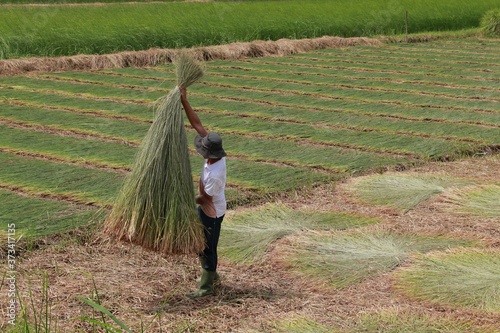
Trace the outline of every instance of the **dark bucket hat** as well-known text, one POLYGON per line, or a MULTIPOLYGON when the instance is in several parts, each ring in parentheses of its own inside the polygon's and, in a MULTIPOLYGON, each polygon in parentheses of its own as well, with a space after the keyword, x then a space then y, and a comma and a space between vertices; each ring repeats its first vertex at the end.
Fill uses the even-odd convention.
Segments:
POLYGON ((215 158, 215 159, 224 157, 226 154, 222 146, 222 139, 219 134, 211 132, 207 135, 203 137, 201 135, 197 135, 194 142, 196 149, 203 157, 208 158, 215 158))

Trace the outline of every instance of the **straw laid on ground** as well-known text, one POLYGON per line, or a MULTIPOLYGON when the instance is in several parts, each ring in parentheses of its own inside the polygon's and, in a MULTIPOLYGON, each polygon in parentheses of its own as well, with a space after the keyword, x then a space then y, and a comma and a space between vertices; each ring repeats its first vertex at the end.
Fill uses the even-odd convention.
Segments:
POLYGON ((359 227, 379 222, 376 219, 340 213, 328 212, 306 211, 294 210, 282 205, 269 204, 254 210, 243 212, 232 216, 228 216, 220 242, 220 252, 226 257, 238 262, 245 262, 249 263, 261 259, 270 245, 277 240, 305 229, 324 230, 339 230, 359 227))
POLYGON ((470 184, 466 180, 458 179, 454 179, 449 177, 432 175, 395 175, 386 174, 384 175, 375 175, 357 178, 352 183, 350 189, 357 197, 366 202, 381 205, 387 205, 395 208, 403 212, 409 211, 434 195, 444 192, 447 188, 464 186, 470 184))
MULTIPOLYGON (((153 66, 170 62, 176 55, 178 51, 174 49, 151 49, 143 51, 131 51, 100 55, 82 55, 58 57, 39 57, 5 60, 0 60, 0 75, 13 75, 28 72, 48 72, 70 70, 91 70, 112 68, 153 66)), ((326 48, 339 48, 358 45, 372 45, 377 46, 383 43, 378 39, 359 37, 347 38, 324 36, 323 37, 297 40, 285 39, 274 41, 237 42, 229 44, 189 48, 190 53, 196 60, 229 59, 238 59, 248 57, 262 57, 274 55, 285 55, 326 48)))
MULTIPOLYGON (((187 139, 184 127, 182 106, 180 100, 181 94, 177 86, 166 96, 158 101, 155 118, 136 157, 132 172, 127 178, 112 211, 105 224, 105 232, 119 239, 123 239, 167 254, 178 253, 197 253, 204 247, 203 233, 195 208, 192 173, 189 159, 187 139)), ((177 78, 177 85, 187 87, 203 76, 203 69, 186 54, 180 54, 176 60, 177 78)))
POLYGON ((398 288, 412 297, 462 307, 496 312, 500 312, 500 252, 496 250, 456 249, 443 253, 432 253, 421 257, 412 265, 400 270, 396 275, 398 288))
POLYGON ((456 213, 471 214, 477 216, 496 217, 500 217, 500 185, 491 184, 487 185, 476 185, 455 189, 446 194, 444 200, 446 204, 450 209, 452 211, 456 213))
POLYGON ((372 276, 391 271, 402 263, 412 252, 426 252, 456 246, 465 246, 469 244, 465 241, 436 236, 422 236, 390 233, 384 230, 367 232, 361 231, 335 232, 331 233, 310 233, 296 239, 281 251, 286 254, 284 261, 289 263, 298 272, 314 278, 322 279, 332 286, 342 288, 361 281, 372 276))

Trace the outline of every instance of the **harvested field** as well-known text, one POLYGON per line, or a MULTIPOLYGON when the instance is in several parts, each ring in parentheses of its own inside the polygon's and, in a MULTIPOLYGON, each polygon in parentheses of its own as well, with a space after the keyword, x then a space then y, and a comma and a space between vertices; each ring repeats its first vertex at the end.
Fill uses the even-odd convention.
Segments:
MULTIPOLYGON (((393 268, 362 279, 348 287, 336 288, 318 278, 307 278, 298 270, 282 262, 289 252, 289 246, 311 232, 303 230, 275 241, 260 261, 248 264, 239 264, 223 258, 220 267, 222 282, 216 296, 194 302, 183 295, 193 288, 198 271, 196 259, 191 257, 164 257, 129 244, 97 241, 84 237, 63 237, 49 239, 48 245, 24 254, 18 268, 23 299, 28 300, 28 289, 39 302, 43 275, 48 276, 52 316, 56 318, 61 331, 90 328, 89 324, 82 324, 80 316, 92 316, 91 308, 75 298, 75 296, 92 297, 95 282, 102 304, 130 327, 138 329, 141 321, 149 326, 149 331, 158 333, 160 326, 164 331, 229 332, 290 332, 292 324, 298 326, 300 330, 318 332, 321 327, 328 332, 361 332, 367 329, 386 331, 392 328, 410 329, 416 326, 426 327, 421 332, 429 332, 439 329, 444 332, 494 332, 500 329, 498 312, 487 311, 416 300, 393 288, 393 268)), ((348 182, 334 190, 327 186, 284 203, 290 209, 332 212, 369 217, 379 221, 375 226, 371 224, 357 229, 367 234, 379 230, 411 235, 421 235, 422 239, 446 235, 449 239, 464 240, 477 249, 499 248, 499 218, 478 218, 464 214, 453 216, 442 206, 439 197, 404 214, 382 207, 361 204, 350 195, 348 182)), ((449 177, 466 177, 479 183, 489 181, 481 174, 490 174, 500 166, 499 157, 489 158, 473 158, 455 162, 435 162, 422 167, 422 171, 449 177)), ((401 258, 396 267, 411 265, 417 252, 408 247, 407 259, 401 258)), ((235 209, 233 215, 252 213, 253 208, 235 209)), ((231 224, 233 219, 229 216, 225 223, 231 224)))
MULTIPOLYGON (((76 296, 95 299, 136 333, 145 324, 148 332, 255 332, 325 331, 342 332, 390 331, 453 332, 499 332, 498 303, 467 306, 453 300, 454 289, 436 299, 400 286, 399 273, 424 264, 453 248, 454 253, 498 253, 500 233, 498 211, 490 208, 498 199, 500 130, 500 48, 495 40, 465 39, 413 44, 386 44, 328 48, 280 56, 206 61, 206 77, 188 92, 190 101, 209 130, 221 133, 228 156, 228 196, 230 210, 223 226, 220 273, 223 279, 216 296, 194 302, 183 295, 195 287, 198 263, 192 256, 164 257, 130 244, 110 242, 98 229, 131 166, 139 145, 153 119, 153 103, 176 85, 173 65, 101 69, 97 70, 34 72, 0 77, 0 197, 7 224, 16 224, 16 265, 18 294, 31 319, 34 311, 57 322, 58 332, 93 331, 87 318, 104 319, 76 296), (359 266, 331 259, 344 250, 359 266), (344 270, 344 275, 332 275, 316 267, 344 270), (315 252, 312 267, 300 261, 315 252), (233 237, 241 228, 248 237, 233 237), (345 245, 339 249, 330 245, 335 240, 345 245), (357 192, 365 182, 364 196, 357 192), (375 188, 387 196, 370 193, 375 188), (392 256, 379 255, 389 249, 392 256), (376 270, 368 264, 378 262, 376 270)), ((190 148, 194 179, 198 179, 202 159, 190 148)), ((1 230, 0 240, 7 245, 9 230, 1 230)), ((188 127, 188 141, 192 141, 196 133, 188 127)), ((8 285, 1 283, 2 302, 8 285)))

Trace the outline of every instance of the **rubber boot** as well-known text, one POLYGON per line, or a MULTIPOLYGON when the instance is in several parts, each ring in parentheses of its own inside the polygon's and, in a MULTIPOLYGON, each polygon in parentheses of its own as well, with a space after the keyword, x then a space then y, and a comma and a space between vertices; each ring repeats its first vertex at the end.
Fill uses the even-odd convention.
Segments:
MULTIPOLYGON (((215 273, 214 280, 214 284, 220 283, 220 276, 216 271, 215 273)), ((201 282, 201 278, 202 280, 201 276, 197 278, 196 281, 199 285, 201 282)), ((202 268, 202 272, 203 274, 203 270, 202 268)))
MULTIPOLYGON (((205 266, 206 261, 204 257, 203 256, 199 256, 199 260, 201 268, 201 272, 203 275, 203 271, 205 266)), ((220 275, 217 273, 215 273, 214 282, 219 282, 220 280, 220 275)), ((201 276, 196 279, 196 281, 199 285, 201 282, 201 276)))
POLYGON ((204 269, 203 269, 200 283, 200 287, 197 291, 190 293, 187 294, 188 297, 195 298, 203 297, 211 295, 215 294, 214 293, 213 286, 216 273, 215 271, 211 272, 204 269))

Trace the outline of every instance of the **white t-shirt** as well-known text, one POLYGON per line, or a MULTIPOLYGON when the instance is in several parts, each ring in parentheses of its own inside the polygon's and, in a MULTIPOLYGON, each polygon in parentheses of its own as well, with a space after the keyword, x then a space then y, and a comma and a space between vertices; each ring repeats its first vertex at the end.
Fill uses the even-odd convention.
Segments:
POLYGON ((205 193, 212 197, 213 207, 202 207, 203 211, 209 216, 213 214, 208 213, 214 210, 215 208, 216 216, 210 216, 217 218, 223 216, 226 211, 225 186, 226 181, 226 161, 225 156, 218 161, 212 164, 208 164, 206 159, 201 174, 201 179, 205 193))

